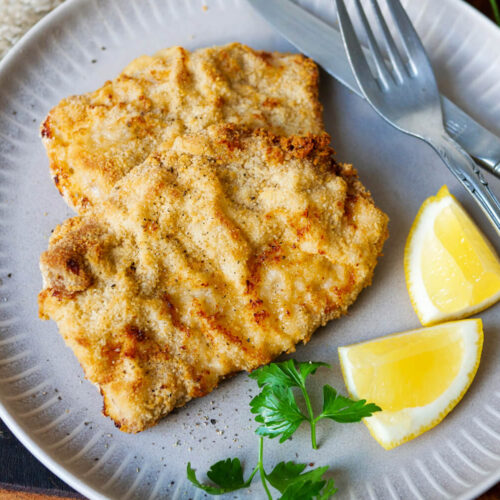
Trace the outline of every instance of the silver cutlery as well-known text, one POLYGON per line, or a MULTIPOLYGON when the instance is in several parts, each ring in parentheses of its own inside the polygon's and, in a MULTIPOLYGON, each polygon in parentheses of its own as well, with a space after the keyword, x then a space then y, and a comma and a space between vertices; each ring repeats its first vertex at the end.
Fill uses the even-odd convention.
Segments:
MULTIPOLYGON (((291 0, 247 0, 250 6, 254 9, 282 35, 302 52, 313 59, 341 83, 357 94, 363 96, 348 64, 340 33, 334 28, 309 12, 291 0)), ((452 102, 445 97, 441 96, 445 120, 445 126, 449 134, 473 157, 477 164, 488 170, 500 178, 500 139, 479 124, 452 102)))
POLYGON ((341 32, 349 61, 356 80, 364 96, 381 117, 401 131, 427 142, 438 154, 444 163, 476 201, 500 235, 500 202, 492 191, 482 173, 467 152, 449 135, 444 126, 440 95, 433 71, 424 48, 404 9, 398 0, 385 0, 401 42, 403 55, 399 51, 379 7, 377 0, 369 0, 380 30, 390 61, 388 65, 376 40, 360 0, 354 0, 357 13, 367 37, 369 51, 376 76, 372 72, 343 0, 335 0, 341 32))

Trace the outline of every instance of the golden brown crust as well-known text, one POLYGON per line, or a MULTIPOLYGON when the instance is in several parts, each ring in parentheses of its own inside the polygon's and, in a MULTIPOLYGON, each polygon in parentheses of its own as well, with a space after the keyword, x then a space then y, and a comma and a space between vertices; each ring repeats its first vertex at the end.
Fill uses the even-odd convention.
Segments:
POLYGON ((87 216, 70 219, 57 229, 41 262, 46 285, 39 298, 41 316, 53 318, 82 365, 89 379, 99 385, 105 401, 105 411, 124 432, 136 432, 152 425, 177 406, 211 391, 221 379, 240 370, 252 370, 284 352, 293 352, 298 341, 306 342, 317 327, 345 313, 360 291, 369 284, 387 232, 387 217, 375 207, 351 165, 336 164, 326 135, 282 138, 272 132, 227 124, 177 138, 173 144, 162 147, 117 183, 108 199, 87 216), (78 262, 78 269, 67 261, 78 262))
POLYGON ((41 135, 50 160, 50 168, 55 184, 69 205, 80 213, 84 213, 96 203, 105 198, 117 181, 131 169, 143 161, 162 141, 171 144, 179 134, 204 130, 210 123, 231 122, 256 128, 265 126, 277 134, 293 134, 320 133, 322 129, 322 108, 318 98, 318 70, 314 62, 300 55, 260 52, 237 43, 224 46, 202 49, 193 52, 177 47, 162 50, 152 57, 143 56, 130 63, 119 76, 94 92, 63 99, 49 114, 41 127, 41 135))
POLYGON ((40 260, 40 265, 43 271, 43 275, 45 280, 44 285, 52 289, 55 294, 70 296, 77 292, 85 291, 92 283, 93 278, 86 263, 82 256, 94 253, 98 259, 102 251, 102 244, 99 240, 104 231, 95 221, 84 221, 82 219, 76 218, 67 223, 72 233, 71 240, 66 239, 56 242, 57 238, 53 238, 51 251, 43 253, 40 260))

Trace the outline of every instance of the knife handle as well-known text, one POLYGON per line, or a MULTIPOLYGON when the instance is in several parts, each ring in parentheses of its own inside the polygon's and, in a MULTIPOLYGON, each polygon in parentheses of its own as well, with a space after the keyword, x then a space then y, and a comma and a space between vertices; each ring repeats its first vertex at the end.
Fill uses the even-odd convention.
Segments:
POLYGON ((496 136, 473 120, 472 118, 450 101, 442 96, 442 105, 445 119, 444 120, 445 127, 448 134, 466 150, 478 165, 500 179, 500 140, 496 136))
POLYGON ((481 157, 473 156, 474 161, 480 166, 491 173, 492 174, 497 177, 500 178, 500 161, 496 163, 495 162, 495 161, 487 157, 481 157))
POLYGON ((488 218, 500 237, 500 202, 491 189, 487 181, 469 154, 452 138, 447 133, 443 132, 440 136, 426 139, 439 155, 448 168, 468 191, 488 218))

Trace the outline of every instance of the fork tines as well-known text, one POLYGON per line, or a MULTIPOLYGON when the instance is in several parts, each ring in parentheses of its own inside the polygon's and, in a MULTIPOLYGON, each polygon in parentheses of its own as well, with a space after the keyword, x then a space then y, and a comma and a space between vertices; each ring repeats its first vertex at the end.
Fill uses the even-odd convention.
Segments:
MULTIPOLYGON (((361 24, 366 34, 369 51, 371 54, 376 71, 377 80, 382 90, 387 90, 393 85, 401 83, 406 76, 415 76, 418 71, 432 71, 431 66, 419 37, 414 28, 399 0, 386 0, 387 7, 394 21, 393 25, 399 37, 404 54, 402 56, 390 31, 377 0, 369 0, 388 56, 391 64, 388 66, 377 41, 360 0, 354 0, 355 7, 361 24)), ((347 10, 344 0, 335 0, 338 12, 339 21, 348 49, 348 56, 356 72, 365 79, 372 75, 369 65, 347 10)))

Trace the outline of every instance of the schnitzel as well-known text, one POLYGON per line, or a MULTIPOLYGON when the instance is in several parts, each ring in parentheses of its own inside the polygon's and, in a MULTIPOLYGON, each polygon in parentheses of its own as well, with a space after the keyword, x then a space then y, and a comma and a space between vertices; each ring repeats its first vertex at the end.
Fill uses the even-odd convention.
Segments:
POLYGON ((63 99, 48 115, 41 128, 42 139, 50 160, 50 170, 56 185, 68 204, 81 215, 108 196, 115 183, 141 162, 162 143, 171 145, 179 135, 203 130, 212 123, 227 122, 246 125, 252 128, 266 127, 275 134, 290 135, 323 132, 322 109, 318 99, 318 70, 315 63, 301 55, 261 52, 237 43, 224 46, 200 49, 190 52, 181 47, 166 48, 153 56, 143 56, 130 63, 119 76, 96 91, 63 99))
POLYGON ((101 388, 107 413, 124 432, 137 432, 153 425, 163 416, 193 398, 208 394, 222 378, 241 370, 252 370, 284 352, 293 352, 298 341, 307 342, 315 329, 344 313, 362 289, 369 284, 387 232, 387 218, 375 205, 351 166, 334 162, 328 135, 278 137, 268 131, 243 129, 233 125, 212 126, 207 132, 177 138, 172 147, 161 148, 117 183, 108 199, 91 214, 70 219, 55 230, 47 252, 40 257, 45 289, 39 295, 40 316, 54 319, 85 370, 86 376, 101 388))
POLYGON ((317 327, 345 313, 363 288, 369 285, 387 233, 387 217, 374 204, 351 165, 336 163, 328 134, 281 137, 268 130, 227 124, 210 126, 206 131, 184 135, 161 144, 146 160, 123 176, 94 210, 64 222, 55 231, 40 262, 45 286, 39 296, 40 317, 55 320, 63 337, 75 353, 89 379, 98 385, 104 398, 104 410, 124 432, 138 432, 157 423, 160 418, 195 397, 203 396, 215 388, 221 379, 242 370, 252 370, 285 352, 294 352, 296 343, 307 342, 317 327))
POLYGON ((387 217, 375 207, 351 165, 337 164, 323 128, 318 92, 318 69, 314 62, 300 55, 260 52, 237 43, 190 52, 178 46, 133 60, 119 76, 96 91, 63 99, 49 114, 41 128, 54 182, 69 205, 81 214, 57 227, 40 262, 45 286, 39 296, 40 316, 56 320, 59 330, 80 361, 88 378, 99 386, 105 401, 105 411, 124 432, 136 432, 151 426, 175 408, 212 390, 224 376, 263 365, 283 352, 292 352, 299 341, 306 342, 317 327, 344 313, 363 288, 369 284, 387 232, 387 217))

